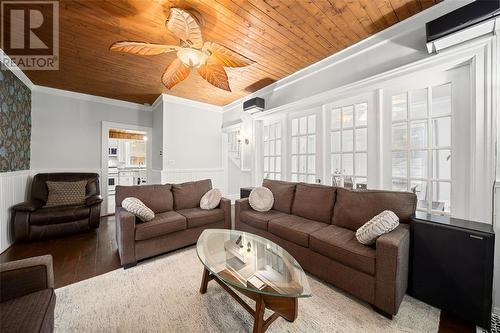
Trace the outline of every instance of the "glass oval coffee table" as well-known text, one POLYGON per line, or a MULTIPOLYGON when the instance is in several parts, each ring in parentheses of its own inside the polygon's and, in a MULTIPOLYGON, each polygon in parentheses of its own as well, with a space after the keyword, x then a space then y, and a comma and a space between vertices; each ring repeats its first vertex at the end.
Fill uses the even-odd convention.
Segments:
POLYGON ((297 318, 298 306, 298 299, 312 296, 306 274, 296 260, 285 250, 271 241, 259 236, 241 231, 221 229, 205 229, 197 241, 197 254, 204 267, 203 276, 200 291, 203 295, 206 291, 208 282, 214 280, 234 298, 254 317, 253 332, 264 332, 274 320, 281 316, 292 323, 297 318), (256 304, 255 310, 248 305, 234 290, 239 292, 254 300, 256 304), (272 315, 264 319, 265 308, 275 311, 272 315))

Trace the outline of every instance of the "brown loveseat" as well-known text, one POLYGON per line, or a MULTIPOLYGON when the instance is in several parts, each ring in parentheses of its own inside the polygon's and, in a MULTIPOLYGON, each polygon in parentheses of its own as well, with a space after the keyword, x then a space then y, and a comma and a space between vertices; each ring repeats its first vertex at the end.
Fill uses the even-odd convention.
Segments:
POLYGON ((271 190, 274 196, 274 208, 267 212, 259 212, 252 210, 247 199, 236 200, 235 223, 236 229, 259 235, 269 239, 286 249, 309 272, 373 305, 376 310, 389 317, 397 313, 407 287, 410 236, 409 227, 410 218, 415 212, 417 200, 415 194, 403 192, 360 190, 360 191, 326 186, 278 181, 264 180, 263 185, 271 190), (383 210, 391 210, 400 218, 400 224, 395 230, 378 238, 374 246, 364 246, 355 239, 355 231, 361 226, 383 210))
POLYGON ((84 231, 94 228, 98 228, 100 221, 100 210, 102 199, 100 195, 99 176, 97 173, 42 173, 34 176, 31 187, 31 192, 29 200, 25 202, 12 207, 15 239, 17 241, 32 240, 63 235, 84 231), (73 182, 87 179, 85 204, 72 206, 44 207, 48 198, 48 189, 46 183, 48 181, 73 182))
POLYGON ((131 186, 116 186, 116 238, 122 266, 126 268, 136 265, 137 261, 196 243, 198 238, 202 231, 209 228, 231 229, 231 201, 222 197, 219 207, 211 210, 204 210, 199 207, 201 198, 204 194, 212 188, 211 179, 177 184, 131 186), (141 222, 132 214, 120 206, 125 197, 136 197, 155 212, 155 217, 151 222, 141 222))
POLYGON ((54 327, 54 312, 56 297, 54 290, 54 282, 52 266, 52 257, 48 255, 19 260, 0 264, 0 332, 4 333, 37 332, 52 332, 54 327))

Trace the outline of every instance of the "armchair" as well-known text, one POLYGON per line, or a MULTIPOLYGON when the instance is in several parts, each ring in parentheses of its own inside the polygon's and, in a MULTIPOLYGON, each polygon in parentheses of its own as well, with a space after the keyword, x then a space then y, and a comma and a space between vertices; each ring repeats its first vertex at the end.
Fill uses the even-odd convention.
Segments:
POLYGON ((56 297, 54 290, 54 282, 52 264, 52 258, 49 254, 44 256, 34 257, 0 264, 0 331, 4 333, 31 332, 52 332, 54 327, 54 312, 56 297))
POLYGON ((32 183, 30 196, 29 200, 12 207, 12 216, 14 227, 15 241, 33 240, 57 236, 79 232, 99 227, 100 217, 100 208, 102 201, 99 184, 99 175, 95 173, 47 173, 35 175, 32 183), (48 197, 47 181, 78 181, 87 179, 85 204, 72 206, 48 207, 44 207, 48 197))

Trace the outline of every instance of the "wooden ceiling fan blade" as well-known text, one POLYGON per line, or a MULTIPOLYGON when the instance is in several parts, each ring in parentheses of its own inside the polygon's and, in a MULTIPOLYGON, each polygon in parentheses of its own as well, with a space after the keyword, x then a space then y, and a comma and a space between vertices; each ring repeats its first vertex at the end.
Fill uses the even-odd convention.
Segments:
POLYGON ((170 89, 180 82, 186 79, 189 75, 191 70, 189 66, 184 65, 177 57, 173 62, 169 64, 166 69, 162 76, 162 82, 168 90, 170 89))
POLYGON ((231 92, 228 80, 227 74, 221 64, 207 64, 199 67, 197 71, 198 71, 199 75, 203 77, 207 81, 214 86, 221 89, 231 92))
POLYGON ((228 67, 244 67, 255 63, 254 61, 226 47, 221 45, 214 42, 206 42, 202 48, 211 52, 210 61, 219 63, 223 66, 228 67))
POLYGON ((187 43, 191 46, 195 48, 201 49, 203 45, 203 39, 200 27, 198 23, 194 17, 187 11, 182 9, 174 7, 170 9, 170 14, 166 22, 166 27, 177 37, 181 40, 187 43))
POLYGON ((167 45, 148 43, 143 42, 127 41, 119 41, 121 42, 116 42, 111 45, 110 48, 111 51, 123 52, 138 55, 144 55, 146 56, 157 55, 176 51, 181 47, 173 45, 167 45))

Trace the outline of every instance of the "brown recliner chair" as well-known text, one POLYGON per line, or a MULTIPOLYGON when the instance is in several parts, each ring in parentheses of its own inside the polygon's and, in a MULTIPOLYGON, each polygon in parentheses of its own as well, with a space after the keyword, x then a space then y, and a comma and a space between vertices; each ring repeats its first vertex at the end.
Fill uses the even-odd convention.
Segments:
POLYGON ((31 187, 31 193, 28 201, 12 207, 15 241, 33 240, 70 234, 80 232, 99 227, 100 217, 100 209, 102 201, 102 197, 100 196, 99 175, 95 173, 44 173, 35 175, 31 187), (44 207, 48 197, 47 181, 80 181, 87 179, 85 204, 72 206, 44 207))
POLYGON ((0 264, 0 332, 5 333, 32 332, 42 332, 44 333, 53 332, 54 326, 54 312, 56 300, 56 296, 54 290, 54 281, 52 263, 52 258, 49 254, 0 264))

